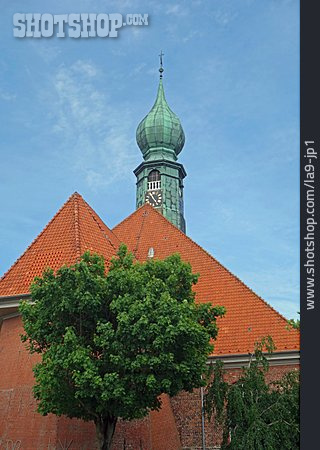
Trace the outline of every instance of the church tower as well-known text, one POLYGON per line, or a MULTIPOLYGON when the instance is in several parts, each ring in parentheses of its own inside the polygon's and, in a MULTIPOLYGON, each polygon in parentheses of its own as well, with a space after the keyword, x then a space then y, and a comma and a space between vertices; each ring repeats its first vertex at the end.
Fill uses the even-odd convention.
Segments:
POLYGON ((164 92, 162 77, 163 72, 162 59, 163 54, 161 52, 160 59, 160 77, 158 91, 156 100, 151 110, 140 123, 137 128, 136 137, 137 143, 142 153, 144 161, 134 170, 137 180, 136 207, 138 208, 145 203, 149 203, 165 216, 165 217, 182 231, 186 233, 186 228, 184 216, 183 195, 183 180, 186 175, 183 165, 177 162, 177 158, 183 147, 185 142, 185 135, 179 119, 175 113, 171 110, 167 103, 164 92))

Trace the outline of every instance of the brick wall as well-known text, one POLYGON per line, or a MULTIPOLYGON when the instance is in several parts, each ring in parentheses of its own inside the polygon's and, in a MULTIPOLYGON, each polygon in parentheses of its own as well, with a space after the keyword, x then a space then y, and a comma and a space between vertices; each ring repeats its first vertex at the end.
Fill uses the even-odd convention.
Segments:
POLYGON ((50 415, 43 417, 36 413, 36 403, 32 395, 33 377, 32 367, 37 359, 35 355, 31 356, 26 351, 20 340, 20 335, 23 331, 20 318, 18 317, 3 321, 0 332, 0 449, 31 449, 48 449, 48 442, 56 442, 57 424, 57 419, 54 415, 50 415))
MULTIPOLYGON (((175 397, 170 399, 177 426, 182 446, 185 450, 189 449, 196 450, 201 449, 202 430, 201 421, 201 405, 200 390, 196 389, 191 393, 182 392, 175 397)), ((209 423, 206 419, 205 424, 205 432, 206 446, 207 450, 216 448, 219 445, 221 437, 221 429, 215 426, 213 420, 209 423)), ((271 366, 267 378, 269 382, 280 378, 285 373, 299 367, 296 365, 287 365, 282 366, 271 366)), ((225 380, 231 383, 236 381, 242 373, 241 369, 229 369, 225 380)))
MULTIPOLYGON (((37 355, 30 356, 20 341, 20 335, 23 331, 20 317, 4 320, 0 332, 0 450, 58 450, 62 449, 83 450, 96 450, 95 429, 94 424, 68 418, 51 415, 44 417, 36 412, 36 403, 32 394, 32 387, 34 383, 32 367, 37 360, 37 355)), ((192 394, 183 392, 171 399, 167 396, 162 397, 163 406, 160 411, 152 413, 144 419, 127 422, 120 420, 117 425, 113 445, 113 450, 156 450, 201 449, 201 403, 199 390, 194 390, 192 394)), ((211 423, 205 423, 207 449, 213 449, 219 442, 219 435, 211 423)), ((272 366, 268 376, 269 381, 279 378, 283 373, 299 366, 272 366)), ((233 369, 228 371, 228 380, 233 383, 241 373, 241 369, 233 369)))

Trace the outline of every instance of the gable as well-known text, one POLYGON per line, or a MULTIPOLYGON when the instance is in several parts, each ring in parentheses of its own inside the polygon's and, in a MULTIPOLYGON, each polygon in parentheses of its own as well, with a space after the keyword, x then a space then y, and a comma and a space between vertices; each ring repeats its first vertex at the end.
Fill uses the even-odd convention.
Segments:
POLYGON ((101 254, 105 259, 108 266, 111 257, 115 255, 120 244, 119 240, 78 193, 74 193, 56 214, 53 218, 22 255, 4 275, 0 281, 0 296, 9 296, 29 293, 29 288, 35 276, 40 276, 48 266, 55 270, 65 264, 69 265, 75 263, 86 250, 101 254))

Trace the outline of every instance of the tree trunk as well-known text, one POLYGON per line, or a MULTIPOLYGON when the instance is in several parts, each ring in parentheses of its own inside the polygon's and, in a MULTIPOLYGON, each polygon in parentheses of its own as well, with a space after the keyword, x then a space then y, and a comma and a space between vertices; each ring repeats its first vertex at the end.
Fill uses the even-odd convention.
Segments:
POLYGON ((100 450, 110 450, 117 420, 117 418, 115 417, 109 417, 105 418, 100 418, 99 420, 95 421, 98 444, 100 450))

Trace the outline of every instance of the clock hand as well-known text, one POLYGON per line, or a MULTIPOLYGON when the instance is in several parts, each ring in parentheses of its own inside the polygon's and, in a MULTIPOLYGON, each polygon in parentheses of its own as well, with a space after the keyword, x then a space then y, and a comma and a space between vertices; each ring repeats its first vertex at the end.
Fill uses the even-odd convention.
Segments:
POLYGON ((151 196, 155 203, 156 202, 157 202, 152 193, 150 193, 150 198, 151 196))

